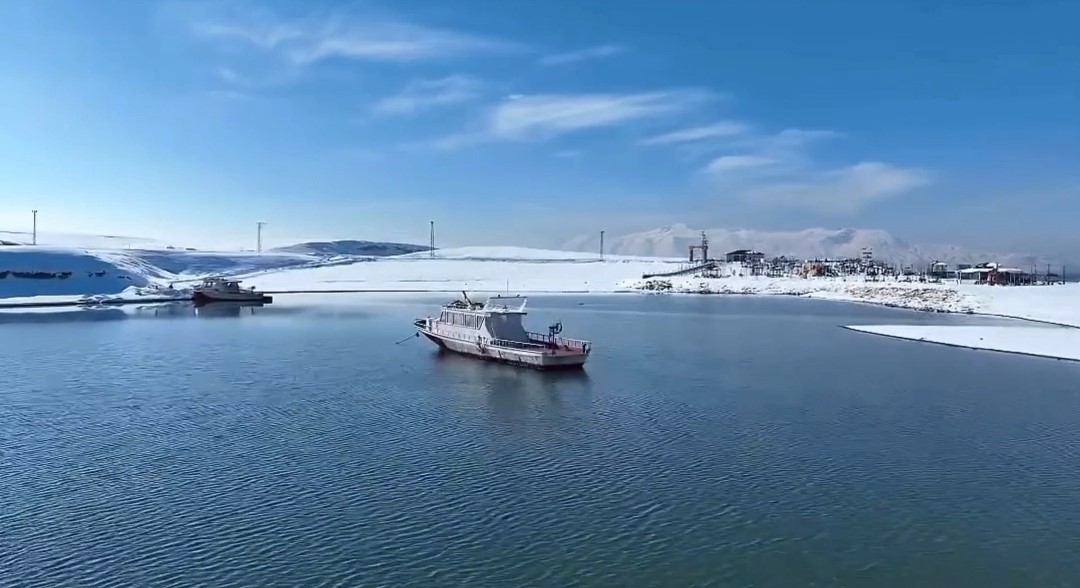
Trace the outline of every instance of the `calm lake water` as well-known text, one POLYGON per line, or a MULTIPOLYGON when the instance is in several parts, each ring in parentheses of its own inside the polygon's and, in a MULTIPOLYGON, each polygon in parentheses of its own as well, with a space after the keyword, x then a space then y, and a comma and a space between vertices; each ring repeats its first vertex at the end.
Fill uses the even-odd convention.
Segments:
POLYGON ((785 298, 642 296, 531 298, 530 324, 538 329, 561 318, 567 336, 593 339, 596 348, 585 373, 551 375, 442 355, 423 339, 408 339, 411 318, 432 312, 441 299, 327 298, 333 306, 281 296, 274 306, 196 315, 191 308, 0 315, 0 586, 388 586, 656 586, 911 586, 1068 586, 1080 583, 1080 365, 892 340, 849 332, 837 325, 900 322, 968 323, 986 320, 785 298))

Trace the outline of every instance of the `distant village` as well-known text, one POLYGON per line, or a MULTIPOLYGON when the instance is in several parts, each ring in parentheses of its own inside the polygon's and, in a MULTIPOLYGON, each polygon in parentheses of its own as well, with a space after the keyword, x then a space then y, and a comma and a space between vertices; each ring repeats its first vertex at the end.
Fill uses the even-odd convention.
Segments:
POLYGON ((824 278, 858 277, 870 281, 935 282, 952 281, 991 285, 1044 285, 1065 283, 1065 266, 1058 267, 1028 268, 1009 267, 994 261, 982 261, 952 265, 941 261, 932 261, 923 265, 899 265, 875 259, 872 249, 864 248, 858 258, 841 258, 799 259, 785 256, 769 257, 763 252, 747 249, 742 249, 726 252, 722 259, 710 257, 709 240, 703 231, 700 244, 689 246, 688 265, 670 275, 694 273, 706 277, 742 276, 824 278))

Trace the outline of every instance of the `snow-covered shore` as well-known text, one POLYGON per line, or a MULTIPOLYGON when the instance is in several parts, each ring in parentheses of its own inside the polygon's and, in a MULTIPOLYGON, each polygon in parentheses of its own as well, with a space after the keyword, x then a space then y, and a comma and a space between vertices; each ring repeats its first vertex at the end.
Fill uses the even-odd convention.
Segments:
POLYGON ((947 283, 875 282, 858 279, 728 277, 711 279, 687 277, 629 280, 621 283, 622 287, 649 292, 720 294, 794 295, 817 299, 866 303, 923 311, 981 314, 1053 324, 1036 326, 1031 323, 1006 326, 981 327, 886 325, 853 325, 846 328, 860 332, 916 341, 1080 361, 1080 284, 1015 287, 947 283))
POLYGON ((620 288, 651 292, 720 294, 793 295, 825 300, 865 303, 924 311, 984 314, 1080 327, 1080 284, 1016 287, 945 283, 925 283, 892 281, 876 282, 855 278, 786 278, 740 277, 714 278, 676 277, 628 280, 618 283, 620 288))
MULTIPOLYGON (((296 254, 264 254, 170 250, 100 250, 54 247, 0 247, 0 306, 70 303, 86 304, 185 297, 187 282, 209 275, 228 275, 243 279, 246 284, 270 292, 382 291, 387 292, 453 292, 578 293, 655 292, 802 296, 815 299, 864 303, 923 311, 984 314, 1046 322, 1080 328, 1080 284, 1021 287, 984 286, 906 282, 873 282, 859 279, 731 277, 717 278, 675 277, 644 279, 627 277, 668 272, 681 268, 679 261, 614 255, 602 260, 590 254, 500 247, 439 250, 434 258, 427 252, 383 258, 348 256, 331 257, 296 254)), ((1080 356, 1080 342, 1074 350, 1072 336, 1047 335, 1048 331, 1024 333, 1006 328, 983 332, 970 346, 1046 355, 1048 348, 1069 346, 1055 357, 1080 356)), ((926 327, 912 339, 953 343, 965 335, 948 327, 926 327)), ((883 325, 881 334, 904 338, 909 332, 883 325)))

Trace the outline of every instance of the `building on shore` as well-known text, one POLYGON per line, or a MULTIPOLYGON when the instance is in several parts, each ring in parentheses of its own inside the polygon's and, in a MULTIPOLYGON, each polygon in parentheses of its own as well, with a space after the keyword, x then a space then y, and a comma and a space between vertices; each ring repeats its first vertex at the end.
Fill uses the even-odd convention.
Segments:
POLYGON ((759 264, 763 262, 765 258, 764 253, 747 249, 742 249, 725 253, 725 262, 734 262, 755 264, 759 264))
POLYGON ((1018 268, 1001 267, 996 263, 984 263, 957 271, 960 281, 971 280, 976 284, 999 285, 1029 285, 1035 282, 1034 275, 1018 268))

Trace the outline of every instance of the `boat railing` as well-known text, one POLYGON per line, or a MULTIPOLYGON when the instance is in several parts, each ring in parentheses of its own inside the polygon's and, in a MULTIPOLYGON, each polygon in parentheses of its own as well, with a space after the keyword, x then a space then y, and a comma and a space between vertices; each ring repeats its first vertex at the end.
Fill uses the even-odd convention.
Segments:
POLYGON ((533 342, 525 342, 503 339, 491 339, 488 344, 492 346, 517 349, 534 350, 542 350, 547 348, 547 346, 533 342))
POLYGON ((588 341, 565 338, 556 336, 554 337, 540 333, 528 332, 527 335, 530 341, 545 347, 551 346, 553 342, 555 346, 575 351, 587 352, 590 345, 588 341))

